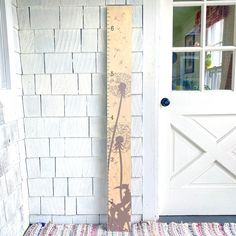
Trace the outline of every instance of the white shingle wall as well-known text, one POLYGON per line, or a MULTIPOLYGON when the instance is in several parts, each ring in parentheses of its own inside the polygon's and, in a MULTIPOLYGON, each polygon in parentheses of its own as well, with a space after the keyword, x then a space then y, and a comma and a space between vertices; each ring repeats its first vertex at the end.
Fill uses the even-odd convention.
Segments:
POLYGON ((135 222, 141 219, 142 211, 142 75, 142 0, 53 0, 47 1, 19 0, 18 14, 21 57, 23 73, 22 77, 26 140, 27 166, 28 173, 30 217, 31 222, 52 220, 57 223, 106 223, 107 184, 106 175, 106 76, 106 5, 127 4, 133 5, 133 28, 132 47, 133 53, 132 82, 132 167, 133 185, 132 190, 133 214, 132 218, 135 222))
MULTIPOLYGON (((12 74, 11 80, 15 80, 17 87, 16 93, 11 93, 11 96, 1 94, 0 109, 0 235, 5 236, 23 235, 29 223, 28 210, 28 198, 27 181, 25 161, 26 155, 25 153, 23 115, 23 107, 21 81, 21 74, 20 53, 18 31, 17 7, 15 1, 12 1, 12 12, 14 44, 14 48, 16 59, 16 74, 12 74)), ((26 114, 33 117, 39 114, 38 98, 32 95, 31 99, 24 99, 25 106, 27 103, 29 108, 25 110, 26 114)), ((34 95, 33 90, 33 81, 31 76, 25 76, 23 80, 24 86, 24 90, 26 93, 34 95)), ((22 45, 22 50, 30 50, 30 32, 22 32, 20 37, 25 39, 29 46, 22 45)), ((32 162, 28 164, 35 170, 35 173, 31 172, 29 173, 32 177, 38 174, 35 163, 32 162)), ((24 16, 19 23, 27 28, 26 20, 24 16)), ((10 16, 7 13, 7 21, 10 16)))

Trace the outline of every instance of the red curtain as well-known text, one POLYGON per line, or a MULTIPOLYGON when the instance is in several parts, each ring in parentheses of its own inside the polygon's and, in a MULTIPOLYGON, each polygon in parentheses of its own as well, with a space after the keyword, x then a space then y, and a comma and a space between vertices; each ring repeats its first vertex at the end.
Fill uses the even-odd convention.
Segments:
MULTIPOLYGON (((208 6, 207 9, 207 28, 211 26, 215 23, 221 20, 222 19, 226 18, 228 14, 229 8, 228 6, 208 6)), ((201 24, 201 11, 199 11, 196 13, 195 20, 195 26, 200 26, 201 24)))

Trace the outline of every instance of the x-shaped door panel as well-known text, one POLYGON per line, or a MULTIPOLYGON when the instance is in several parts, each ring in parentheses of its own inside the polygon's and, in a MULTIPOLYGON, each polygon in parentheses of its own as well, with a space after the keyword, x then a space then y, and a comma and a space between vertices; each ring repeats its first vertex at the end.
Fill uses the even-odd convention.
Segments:
POLYGON ((171 179, 171 187, 177 188, 182 187, 187 187, 197 179, 203 174, 207 172, 215 163, 219 166, 223 168, 225 172, 232 176, 236 177, 236 158, 233 153, 233 151, 236 145, 236 131, 232 128, 233 132, 228 132, 226 136, 219 141, 218 141, 208 132, 202 127, 190 118, 183 115, 171 114, 171 125, 173 130, 177 130, 185 139, 192 143, 200 150, 201 150, 202 154, 190 162, 185 165, 180 169, 171 174, 170 181, 171 179))

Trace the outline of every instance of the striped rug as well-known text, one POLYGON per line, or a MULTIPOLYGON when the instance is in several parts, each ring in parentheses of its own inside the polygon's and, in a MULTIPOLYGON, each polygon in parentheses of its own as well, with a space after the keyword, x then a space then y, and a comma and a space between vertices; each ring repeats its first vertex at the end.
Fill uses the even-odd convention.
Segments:
POLYGON ((143 222, 132 225, 132 233, 109 232, 105 230, 105 227, 101 225, 87 224, 81 224, 77 225, 73 224, 55 224, 51 223, 45 224, 37 223, 39 224, 33 224, 29 227, 24 236, 132 236, 195 236, 236 236, 236 223, 226 223, 222 224, 216 223, 174 223, 166 224, 168 223, 148 222, 143 222))

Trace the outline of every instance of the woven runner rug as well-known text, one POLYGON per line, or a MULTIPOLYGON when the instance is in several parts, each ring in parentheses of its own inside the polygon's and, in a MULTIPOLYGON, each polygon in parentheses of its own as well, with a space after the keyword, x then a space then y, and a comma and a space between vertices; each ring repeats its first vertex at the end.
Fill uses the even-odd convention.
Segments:
POLYGON ((33 224, 29 227, 24 236, 132 236, 195 236, 236 236, 236 223, 226 223, 222 224, 216 223, 172 223, 168 224, 166 223, 150 222, 143 222, 132 225, 132 233, 108 232, 106 231, 104 226, 100 225, 84 224, 74 225, 76 224, 55 224, 51 223, 45 224, 37 223, 39 224, 33 224))

